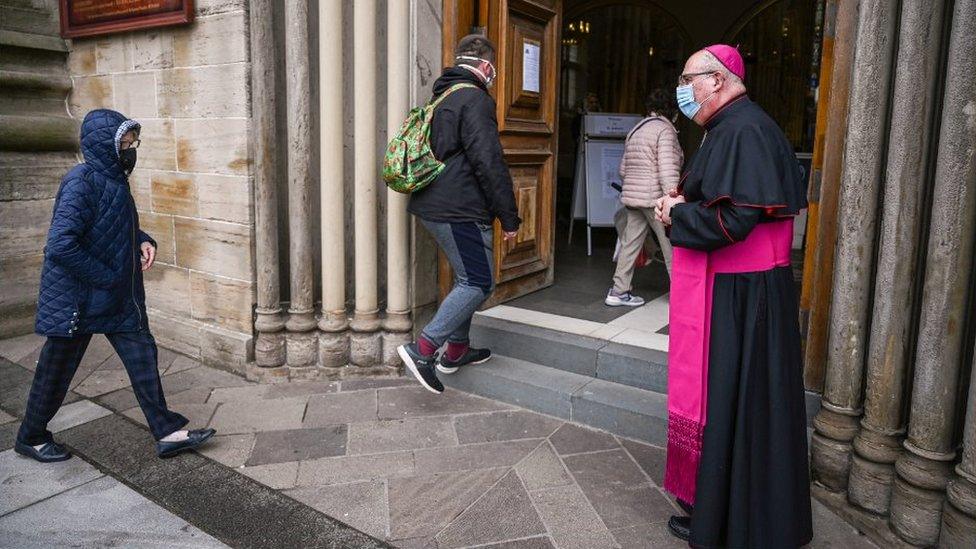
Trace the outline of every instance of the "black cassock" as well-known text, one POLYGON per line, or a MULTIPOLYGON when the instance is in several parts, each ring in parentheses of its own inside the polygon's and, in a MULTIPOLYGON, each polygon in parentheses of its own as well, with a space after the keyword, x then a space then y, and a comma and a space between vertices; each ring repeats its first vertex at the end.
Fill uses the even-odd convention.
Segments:
MULTIPOLYGON (((767 271, 715 275, 710 328, 706 415, 692 524, 692 547, 785 548, 802 546, 812 540, 812 529, 801 347, 798 320, 798 299, 791 267, 779 267, 767 271)), ((794 152, 779 126, 758 106, 743 95, 729 103, 706 123, 706 137, 687 170, 680 188, 687 202, 673 207, 670 239, 674 245, 708 252, 745 239, 756 225, 794 216, 806 207, 805 186, 794 152)))

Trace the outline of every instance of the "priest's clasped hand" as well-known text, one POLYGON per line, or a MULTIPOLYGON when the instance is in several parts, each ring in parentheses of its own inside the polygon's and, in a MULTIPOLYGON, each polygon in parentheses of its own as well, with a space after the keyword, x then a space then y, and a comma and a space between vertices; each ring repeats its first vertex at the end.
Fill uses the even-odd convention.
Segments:
POLYGON ((655 207, 655 218, 666 226, 671 226, 671 218, 670 216, 672 207, 677 204, 686 202, 684 196, 671 192, 673 193, 660 197, 657 201, 655 207))

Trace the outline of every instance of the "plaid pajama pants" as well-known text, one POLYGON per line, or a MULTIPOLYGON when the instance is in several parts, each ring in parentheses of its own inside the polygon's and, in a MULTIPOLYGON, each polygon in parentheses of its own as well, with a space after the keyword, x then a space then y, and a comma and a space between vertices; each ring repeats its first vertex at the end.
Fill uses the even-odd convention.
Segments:
MULTIPOLYGON (((18 433, 18 441, 33 446, 52 441, 52 435, 47 429, 47 425, 57 412, 65 397, 72 379, 91 339, 91 334, 82 334, 75 337, 49 337, 40 354, 29 396, 24 419, 18 433)), ((189 422, 185 417, 168 409, 166 404, 158 371, 157 347, 153 336, 147 331, 104 334, 125 366, 138 402, 146 418, 153 436, 158 440, 184 427, 189 422)))

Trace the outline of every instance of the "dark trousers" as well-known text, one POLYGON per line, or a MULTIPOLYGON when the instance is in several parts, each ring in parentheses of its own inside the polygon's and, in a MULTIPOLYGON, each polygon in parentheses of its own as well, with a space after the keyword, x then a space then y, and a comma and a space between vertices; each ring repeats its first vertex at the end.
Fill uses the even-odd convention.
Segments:
MULTIPOLYGON (((40 354, 29 396, 24 419, 18 433, 18 441, 33 446, 52 441, 52 434, 47 430, 47 426, 62 404, 74 375, 91 339, 91 334, 84 334, 74 337, 49 337, 40 354)), ((154 437, 158 440, 184 427, 189 422, 185 417, 167 409, 159 374, 157 347, 153 336, 147 331, 105 334, 126 368, 133 390, 154 437)))

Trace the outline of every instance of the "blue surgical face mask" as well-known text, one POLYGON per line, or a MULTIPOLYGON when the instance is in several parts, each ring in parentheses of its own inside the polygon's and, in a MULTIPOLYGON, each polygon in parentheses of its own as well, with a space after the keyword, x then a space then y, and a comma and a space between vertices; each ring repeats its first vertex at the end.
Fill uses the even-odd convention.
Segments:
POLYGON ((701 104, 695 101, 693 84, 688 84, 679 86, 676 89, 676 97, 679 108, 686 117, 693 120, 695 116, 701 107, 701 104))
POLYGON ((693 84, 687 84, 676 87, 676 99, 680 110, 689 119, 694 120, 695 115, 699 112, 703 104, 713 97, 715 92, 709 95, 706 99, 699 103, 695 100, 693 84))

